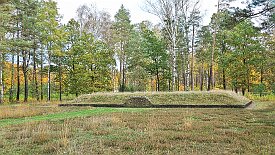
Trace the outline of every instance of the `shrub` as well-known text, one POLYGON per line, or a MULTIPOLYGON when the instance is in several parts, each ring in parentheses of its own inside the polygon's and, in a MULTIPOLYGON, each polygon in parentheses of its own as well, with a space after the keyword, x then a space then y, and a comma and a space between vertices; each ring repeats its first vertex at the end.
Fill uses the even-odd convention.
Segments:
POLYGON ((274 82, 271 86, 271 90, 272 94, 274 94, 275 96, 275 84, 274 82))
POLYGON ((257 85, 254 89, 254 93, 257 93, 261 95, 259 96, 262 96, 266 89, 266 88, 265 84, 261 83, 257 85))

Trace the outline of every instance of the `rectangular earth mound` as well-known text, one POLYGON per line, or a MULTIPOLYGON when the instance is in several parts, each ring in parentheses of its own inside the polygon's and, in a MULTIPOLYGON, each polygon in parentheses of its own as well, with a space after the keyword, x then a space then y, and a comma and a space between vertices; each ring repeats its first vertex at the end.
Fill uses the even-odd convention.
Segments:
POLYGON ((243 105, 199 105, 201 104, 195 105, 156 105, 150 104, 152 105, 136 104, 60 104, 58 105, 64 107, 73 106, 80 106, 85 107, 89 106, 94 107, 101 107, 118 108, 248 108, 253 102, 251 101, 243 105))
POLYGON ((138 108, 200 108, 245 108, 249 106, 252 102, 246 98, 232 92, 226 91, 213 91, 209 92, 163 92, 143 93, 137 92, 139 93, 98 93, 87 95, 83 95, 68 103, 64 104, 60 104, 59 106, 82 106, 105 107, 138 108))

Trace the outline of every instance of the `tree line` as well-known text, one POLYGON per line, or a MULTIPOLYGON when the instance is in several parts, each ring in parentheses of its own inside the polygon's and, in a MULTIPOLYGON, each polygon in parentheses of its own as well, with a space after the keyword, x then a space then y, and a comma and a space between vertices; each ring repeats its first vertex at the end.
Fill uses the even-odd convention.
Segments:
POLYGON ((81 5, 77 10, 77 18, 69 21, 65 24, 60 23, 62 18, 58 12, 56 2, 43 0, 10 0, 0 2, 0 103, 9 100, 9 102, 35 100, 51 100, 57 96, 59 100, 71 94, 78 95, 95 92, 120 91, 185 91, 194 90, 231 89, 237 92, 266 91, 274 91, 275 87, 274 16, 274 2, 267 0, 260 2, 256 0, 250 1, 244 9, 230 7, 230 2, 225 0, 219 0, 217 6, 217 13, 213 14, 211 22, 207 26, 202 25, 202 14, 200 10, 200 1, 182 0, 144 0, 145 11, 157 15, 162 23, 155 25, 148 21, 132 24, 130 12, 122 5, 112 20, 108 12, 100 10, 94 5, 81 5), (257 23, 252 22, 257 19, 257 23))

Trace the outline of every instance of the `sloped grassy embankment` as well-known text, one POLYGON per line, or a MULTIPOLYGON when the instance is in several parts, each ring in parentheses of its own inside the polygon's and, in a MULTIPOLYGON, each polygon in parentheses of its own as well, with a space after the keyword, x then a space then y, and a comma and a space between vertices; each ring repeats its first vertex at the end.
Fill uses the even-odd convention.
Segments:
POLYGON ((79 96, 79 97, 72 101, 69 102, 72 103, 79 103, 84 104, 82 103, 93 104, 123 104, 129 98, 135 96, 146 96, 150 100, 152 104, 157 104, 155 105, 161 104, 165 105, 166 104, 184 104, 189 105, 193 104, 206 105, 210 104, 211 105, 217 104, 218 105, 241 105, 245 104, 249 102, 249 99, 248 99, 233 92, 227 91, 212 91, 208 92, 204 91, 203 92, 195 91, 197 92, 194 91, 190 92, 145 92, 123 93, 98 93, 83 95, 79 96))

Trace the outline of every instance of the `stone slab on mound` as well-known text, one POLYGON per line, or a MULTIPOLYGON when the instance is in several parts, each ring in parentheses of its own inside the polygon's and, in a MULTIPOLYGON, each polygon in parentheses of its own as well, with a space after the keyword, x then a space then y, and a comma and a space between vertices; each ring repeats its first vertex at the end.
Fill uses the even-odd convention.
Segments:
POLYGON ((126 107, 151 107, 152 105, 151 101, 146 97, 144 96, 133 96, 135 97, 130 97, 129 100, 128 98, 124 104, 126 107))

